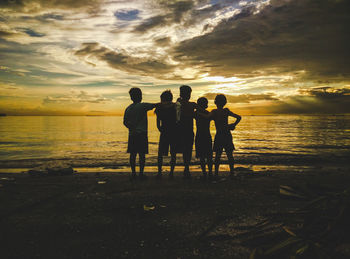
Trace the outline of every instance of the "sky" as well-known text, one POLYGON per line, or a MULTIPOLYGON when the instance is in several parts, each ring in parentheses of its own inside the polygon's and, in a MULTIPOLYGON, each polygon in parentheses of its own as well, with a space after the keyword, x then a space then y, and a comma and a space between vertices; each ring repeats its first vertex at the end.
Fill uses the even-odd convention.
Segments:
POLYGON ((0 0, 0 113, 11 115, 121 115, 130 102, 128 92, 131 87, 140 87, 143 92, 143 102, 159 102, 161 92, 169 88, 177 99, 180 85, 186 84, 192 87, 192 101, 203 96, 209 99, 209 109, 215 108, 213 100, 218 93, 226 94, 228 101, 227 106, 234 112, 244 115, 279 114, 350 114, 350 2, 346 0, 187 0, 181 1, 149 0, 0 0))

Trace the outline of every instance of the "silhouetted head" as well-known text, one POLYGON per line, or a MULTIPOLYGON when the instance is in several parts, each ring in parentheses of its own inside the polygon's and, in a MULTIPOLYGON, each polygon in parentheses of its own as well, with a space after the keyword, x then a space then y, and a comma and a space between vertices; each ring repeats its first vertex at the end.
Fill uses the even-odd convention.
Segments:
POLYGON ((204 97, 200 97, 197 101, 197 105, 202 108, 205 109, 208 107, 208 99, 204 97))
POLYGON ((172 102, 173 98, 173 95, 170 90, 167 90, 163 92, 162 93, 160 96, 161 102, 172 102))
POLYGON ((138 103, 141 102, 142 98, 142 92, 140 88, 134 87, 129 90, 129 94, 131 99, 134 103, 138 103))
POLYGON ((182 85, 180 88, 180 97, 183 99, 188 101, 190 99, 192 90, 190 86, 186 85, 182 85))
POLYGON ((218 108, 222 108, 226 105, 227 101, 226 97, 224 97, 226 96, 222 94, 218 94, 215 98, 215 104, 216 104, 218 108))

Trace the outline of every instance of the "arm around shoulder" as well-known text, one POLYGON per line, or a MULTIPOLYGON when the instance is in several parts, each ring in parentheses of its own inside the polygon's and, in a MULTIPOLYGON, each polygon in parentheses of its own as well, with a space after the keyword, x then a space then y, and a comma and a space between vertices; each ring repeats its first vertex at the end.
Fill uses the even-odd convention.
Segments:
POLYGON ((147 111, 151 110, 155 108, 157 104, 155 103, 143 103, 144 105, 144 109, 147 111))

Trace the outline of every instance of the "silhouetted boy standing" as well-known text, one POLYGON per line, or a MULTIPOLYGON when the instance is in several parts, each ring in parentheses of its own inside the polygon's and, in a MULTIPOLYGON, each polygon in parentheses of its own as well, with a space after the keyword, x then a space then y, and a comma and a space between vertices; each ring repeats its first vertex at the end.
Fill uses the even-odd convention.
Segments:
POLYGON ((241 118, 242 117, 232 112, 227 108, 223 108, 227 102, 225 95, 220 94, 215 97, 215 102, 217 109, 212 110, 210 116, 214 120, 216 128, 216 132, 213 149, 216 154, 215 157, 215 175, 218 176, 221 155, 224 148, 227 155, 230 168, 231 177, 234 173, 234 164, 233 153, 234 147, 232 139, 232 135, 230 131, 234 129, 236 125, 240 122, 241 118), (236 121, 232 124, 228 125, 228 117, 230 116, 236 118, 236 121))
POLYGON ((172 102, 173 96, 170 90, 166 90, 160 95, 161 103, 157 107, 155 111, 157 118, 157 127, 160 132, 159 146, 158 151, 158 173, 157 177, 160 178, 162 174, 163 156, 168 156, 169 148, 170 146, 170 152, 171 156, 169 177, 173 177, 173 174, 176 162, 176 152, 175 147, 177 138, 176 121, 177 120, 175 103, 172 102))
POLYGON ((148 126, 147 115, 147 111, 152 110, 155 106, 155 104, 147 103, 141 103, 142 99, 142 92, 140 88, 130 88, 129 93, 130 97, 133 103, 127 107, 124 114, 124 118, 123 123, 129 130, 128 147, 127 152, 130 153, 130 163, 132 174, 132 178, 135 178, 136 174, 136 157, 139 153, 139 161, 140 171, 139 175, 142 179, 144 177, 143 173, 145 164, 145 154, 148 154, 148 138, 147 134, 148 126))
POLYGON ((179 137, 180 135, 179 143, 180 147, 181 145, 181 150, 183 154, 184 168, 184 178, 187 179, 191 178, 189 167, 192 156, 193 140, 194 142, 193 124, 194 112, 196 107, 196 103, 188 101, 190 100, 192 90, 190 86, 182 85, 180 88, 180 118, 178 123, 179 127, 179 137))
POLYGON ((202 169, 204 180, 207 176, 206 169, 206 164, 208 167, 209 177, 212 177, 212 163, 213 165, 212 158, 213 154, 212 145, 212 138, 210 132, 210 118, 208 117, 209 113, 206 109, 208 106, 208 101, 206 97, 202 97, 197 100, 197 109, 195 113, 196 123, 196 128, 197 128, 195 140, 196 153, 196 157, 200 159, 201 169, 202 169))

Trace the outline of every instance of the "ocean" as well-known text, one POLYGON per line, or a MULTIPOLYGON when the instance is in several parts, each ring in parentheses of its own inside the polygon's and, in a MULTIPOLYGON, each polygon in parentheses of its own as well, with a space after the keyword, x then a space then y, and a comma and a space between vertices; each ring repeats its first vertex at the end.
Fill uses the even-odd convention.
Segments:
MULTIPOLYGON (((0 118, 0 168, 5 170, 9 168, 30 168, 50 162, 65 163, 77 168, 119 168, 128 165, 128 156, 126 152, 128 132, 122 123, 122 117, 118 116, 8 116, 0 118)), ((349 166, 350 150, 350 116, 314 116, 280 115, 278 116, 243 116, 242 121, 232 133, 236 149, 234 155, 237 164, 248 167, 257 166, 264 168, 271 168, 275 166, 294 167, 317 167, 327 165, 335 167, 349 166)), ((159 133, 156 128, 156 116, 149 116, 149 153, 146 160, 147 165, 156 165, 159 133)), ((213 122, 211 126, 212 136, 216 134, 213 122)), ((192 163, 199 164, 193 155, 192 163)), ((180 164, 182 159, 178 154, 180 164)))

